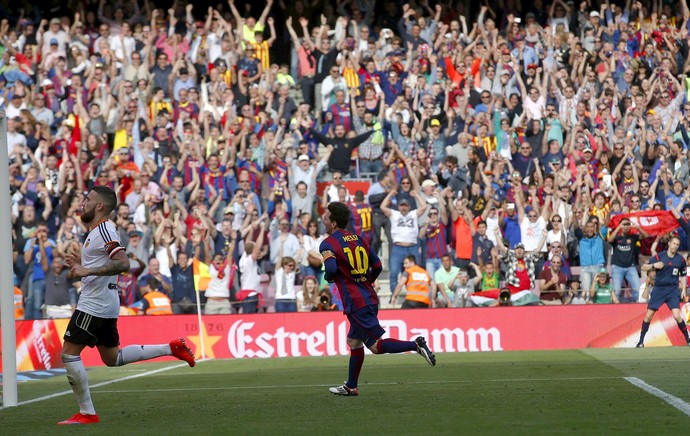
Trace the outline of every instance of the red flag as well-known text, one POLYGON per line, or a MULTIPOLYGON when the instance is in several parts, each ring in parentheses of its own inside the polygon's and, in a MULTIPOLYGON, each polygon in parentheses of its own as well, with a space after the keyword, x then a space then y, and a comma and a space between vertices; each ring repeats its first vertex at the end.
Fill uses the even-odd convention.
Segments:
POLYGON ((636 223, 650 236, 655 236, 659 234, 669 233, 679 227, 679 223, 671 211, 665 211, 651 210, 617 215, 612 217, 610 223, 611 230, 617 227, 623 218, 628 218, 631 222, 636 223))

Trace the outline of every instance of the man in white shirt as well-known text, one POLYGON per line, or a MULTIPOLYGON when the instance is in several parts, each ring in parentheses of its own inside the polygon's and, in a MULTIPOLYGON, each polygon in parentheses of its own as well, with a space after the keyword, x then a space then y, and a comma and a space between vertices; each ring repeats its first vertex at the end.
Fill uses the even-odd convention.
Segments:
MULTIPOLYGON (((521 196, 516 196, 516 203, 518 215, 518 221, 520 225, 521 233, 521 242, 524 244, 525 252, 533 252, 539 248, 543 233, 546 231, 549 208, 546 204, 542 207, 542 213, 530 206, 523 208, 521 196)), ((546 246, 541 244, 541 251, 546 252, 546 246)))
MULTIPOLYGON (((15 94, 12 95, 10 102, 6 107, 6 116, 8 119, 20 117, 22 110, 27 109, 27 106, 24 100, 25 97, 15 94)), ((21 118, 19 121, 21 122, 21 118)))
MULTIPOLYGON (((211 277, 205 293, 207 300, 204 313, 207 315, 218 314, 231 314, 231 305, 229 299, 230 295, 229 284, 231 268, 226 259, 224 260, 222 254, 218 253, 213 256, 212 262, 209 266, 209 273, 211 277)), ((229 252, 230 256, 232 252, 229 252)))
POLYGON ((261 276, 258 263, 265 236, 266 226, 263 220, 260 224, 260 231, 256 241, 248 241, 245 247, 245 251, 240 258, 239 262, 240 280, 240 292, 236 295, 237 300, 242 302, 242 313, 256 313, 258 306, 261 282, 261 276))
POLYGON ((290 159, 289 162, 291 167, 290 176, 290 186, 294 189, 299 182, 304 182, 309 186, 315 180, 318 175, 327 165, 328 155, 324 157, 315 165, 311 165, 309 156, 306 154, 302 154, 296 159, 290 159))
POLYGON ((21 122, 21 118, 17 117, 15 118, 8 118, 7 125, 7 140, 8 154, 12 153, 16 145, 26 146, 27 142, 26 137, 22 134, 17 131, 17 125, 21 122))
POLYGON ((50 47, 52 39, 56 39, 57 44, 58 48, 64 51, 65 44, 67 43, 69 36, 61 27, 61 22, 59 18, 52 18, 49 23, 49 29, 43 33, 42 45, 41 52, 44 57, 50 52, 50 47))
POLYGON ((182 338, 173 339, 169 344, 151 345, 132 345, 120 348, 117 321, 119 313, 119 299, 117 291, 117 276, 130 270, 130 263, 115 226, 108 218, 117 205, 117 197, 114 191, 108 187, 96 186, 85 197, 80 206, 80 220, 90 228, 82 248, 77 244, 69 246, 66 261, 70 279, 81 279, 82 287, 77 307, 65 331, 61 358, 70 384, 77 399, 80 411, 76 415, 58 424, 91 424, 100 422, 91 399, 87 374, 80 355, 85 347, 97 348, 103 362, 108 366, 118 366, 162 356, 173 356, 188 363, 192 368, 195 364, 194 355, 182 338))
POLYGON ((283 257, 276 266, 275 278, 276 282, 275 310, 277 313, 288 312, 297 312, 295 284, 295 280, 296 262, 294 258, 290 257, 283 257))
POLYGON ((397 190, 393 189, 388 194, 381 204, 381 210, 385 216, 389 218, 391 225, 392 248, 389 261, 390 281, 390 289, 395 290, 398 282, 398 275, 401 273, 405 257, 409 255, 414 255, 419 261, 419 245, 418 241, 419 229, 418 219, 426 210, 428 205, 421 197, 418 192, 413 190, 412 193, 416 200, 417 204, 423 206, 414 210, 410 210, 410 202, 405 198, 398 201, 398 206, 399 210, 390 209, 391 198, 397 194, 397 190))
POLYGON ((345 92, 348 88, 347 84, 341 74, 337 65, 333 65, 330 70, 330 75, 325 78, 321 84, 321 90, 320 88, 322 103, 321 108, 322 112, 328 110, 335 98, 335 92, 339 90, 344 92, 345 104, 349 105, 349 93, 345 92))

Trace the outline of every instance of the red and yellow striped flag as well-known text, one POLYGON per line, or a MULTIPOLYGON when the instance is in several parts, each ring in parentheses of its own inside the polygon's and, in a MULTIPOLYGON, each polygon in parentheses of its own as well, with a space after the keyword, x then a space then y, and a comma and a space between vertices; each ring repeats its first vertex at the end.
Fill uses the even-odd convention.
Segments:
POLYGON ((193 260, 193 268, 194 286, 197 291, 205 291, 208 287, 211 277, 209 271, 209 266, 195 258, 193 260))

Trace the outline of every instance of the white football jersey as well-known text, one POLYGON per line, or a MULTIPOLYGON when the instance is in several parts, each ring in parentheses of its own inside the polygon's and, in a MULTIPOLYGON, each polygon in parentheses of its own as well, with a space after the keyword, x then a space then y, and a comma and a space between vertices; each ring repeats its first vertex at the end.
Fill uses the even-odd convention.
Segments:
MULTIPOLYGON (((77 309, 100 318, 118 318, 120 301, 117 288, 117 275, 111 276, 88 276, 82 278, 82 286, 77 309)), ((118 251, 123 250, 119 236, 115 226, 111 221, 107 220, 99 224, 88 233, 81 251, 81 263, 86 268, 99 268, 107 265, 118 251)))

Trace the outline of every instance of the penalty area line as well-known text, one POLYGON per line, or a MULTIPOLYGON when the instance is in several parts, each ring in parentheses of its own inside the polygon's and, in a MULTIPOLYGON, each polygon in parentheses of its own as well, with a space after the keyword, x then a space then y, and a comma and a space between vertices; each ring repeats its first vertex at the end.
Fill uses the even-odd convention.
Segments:
MULTIPOLYGON (((146 376, 151 375, 186 366, 188 366, 188 363, 179 363, 169 367, 161 368, 155 370, 147 371, 132 375, 91 385, 90 388, 92 389, 113 384, 146 376)), ((39 402, 51 399, 70 394, 74 394, 72 390, 68 390, 24 401, 18 403, 18 406, 21 406, 39 402)), ((1 411, 6 407, 0 407, 1 411)))
POLYGON ((679 398, 663 391, 651 385, 636 377, 622 377, 628 382, 650 394, 659 398, 668 404, 690 417, 690 404, 679 398))

